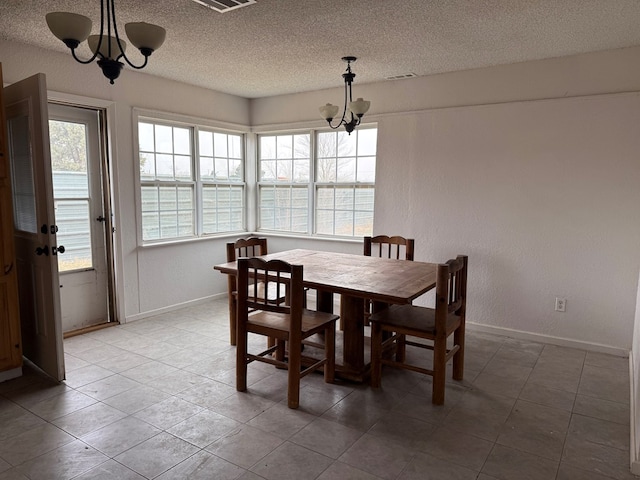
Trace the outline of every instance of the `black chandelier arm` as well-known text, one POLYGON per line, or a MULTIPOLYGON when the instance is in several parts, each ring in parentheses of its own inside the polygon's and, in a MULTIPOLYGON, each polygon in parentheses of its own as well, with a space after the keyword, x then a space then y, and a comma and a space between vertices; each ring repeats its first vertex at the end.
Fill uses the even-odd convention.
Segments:
POLYGON ((91 63, 95 60, 98 55, 97 52, 93 54, 91 58, 87 60, 83 60, 81 59, 76 55, 75 48, 70 48, 71 50, 72 57, 79 63, 83 64, 87 64, 91 63))
MULTIPOLYGON (((121 53, 115 60, 124 59, 129 66, 135 69, 142 69, 147 65, 148 61, 148 57, 151 53, 151 50, 147 55, 145 51, 143 53, 145 57, 143 64, 139 66, 137 66, 131 62, 128 58, 125 53, 125 49, 123 48, 117 26, 115 12, 115 0, 107 0, 107 9, 111 8, 110 13, 112 14, 108 18, 112 19, 113 25, 113 29, 116 41, 121 53)), ((109 37, 110 37, 111 23, 112 22, 108 22, 109 37)), ((111 42, 109 42, 109 49, 111 45, 111 42)), ((109 54, 111 57, 111 53, 109 50, 109 54)), ((101 3, 105 0, 101 0, 101 3)), ((102 35, 101 38, 102 41, 102 35)))

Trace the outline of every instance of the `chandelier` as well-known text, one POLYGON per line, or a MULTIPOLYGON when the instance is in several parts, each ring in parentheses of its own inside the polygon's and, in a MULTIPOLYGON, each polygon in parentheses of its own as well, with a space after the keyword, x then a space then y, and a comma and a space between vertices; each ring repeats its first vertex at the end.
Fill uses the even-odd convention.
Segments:
POLYGON ((332 129, 336 129, 343 125, 349 134, 360 124, 363 116, 370 108, 370 101, 366 101, 358 97, 356 101, 352 101, 352 85, 355 75, 351 69, 351 63, 355 62, 358 58, 351 56, 342 57, 343 61, 347 62, 347 67, 346 72, 342 75, 345 83, 345 91, 344 108, 340 122, 335 126, 331 123, 338 113, 339 107, 329 103, 319 108, 320 114, 328 123, 332 129))
POLYGON ((79 14, 64 12, 54 12, 46 14, 46 20, 49 28, 54 35, 65 43, 75 60, 83 64, 90 64, 97 58, 97 63, 105 76, 109 79, 111 84, 118 78, 124 65, 119 59, 123 59, 130 66, 135 69, 142 69, 147 65, 148 57, 163 44, 166 34, 165 28, 143 22, 125 24, 126 35, 133 46, 139 49, 144 58, 144 62, 138 66, 134 65, 125 54, 126 44, 120 37, 116 21, 114 0, 100 0, 101 11, 99 35, 91 35, 92 22, 89 18, 79 14), (75 50, 85 39, 94 55, 86 61, 77 57, 75 50))

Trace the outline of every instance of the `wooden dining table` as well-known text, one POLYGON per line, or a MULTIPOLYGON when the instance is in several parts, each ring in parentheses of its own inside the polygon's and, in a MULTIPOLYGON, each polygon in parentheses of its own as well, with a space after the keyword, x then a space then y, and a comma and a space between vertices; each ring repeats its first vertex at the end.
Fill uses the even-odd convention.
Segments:
MULTIPOLYGON (((333 294, 340 294, 340 313, 342 329, 342 342, 336 341, 336 375, 345 379, 362 382, 366 380, 370 372, 369 351, 365 347, 366 343, 364 319, 365 298, 372 300, 374 313, 390 304, 406 304, 433 288, 436 282, 436 272, 437 264, 415 261, 399 260, 340 253, 300 249, 295 249, 265 255, 261 258, 283 260, 292 264, 304 265, 304 286, 317 291, 317 299, 316 308, 320 311, 333 312, 333 294)), ((237 275, 237 265, 235 261, 214 266, 214 269, 229 275, 237 275)), ((235 319, 230 319, 231 328, 235 328, 235 319)))

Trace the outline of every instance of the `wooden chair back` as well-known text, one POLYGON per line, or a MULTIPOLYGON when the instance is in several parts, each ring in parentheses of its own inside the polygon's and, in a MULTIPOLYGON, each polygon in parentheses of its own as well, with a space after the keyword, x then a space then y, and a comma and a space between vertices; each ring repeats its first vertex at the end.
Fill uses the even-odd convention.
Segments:
POLYGON ((274 312, 288 315, 292 322, 289 327, 293 330, 300 330, 300 320, 302 315, 304 290, 303 285, 303 265, 293 265, 281 260, 266 260, 255 258, 239 258, 238 263, 238 306, 239 316, 247 316, 249 312, 256 310, 274 312), (274 296, 280 298, 284 297, 290 300, 283 303, 272 302, 268 298, 274 296))
MULTIPOLYGON (((246 238, 242 238, 226 244, 226 250, 227 262, 233 262, 242 257, 254 257, 268 254, 267 243, 267 239, 263 237, 250 237, 246 238)), ((237 279, 232 275, 228 275, 228 295, 230 318, 230 345, 236 345, 236 326, 237 304, 236 299, 237 279)))
POLYGON ((364 255, 369 256, 377 256, 383 258, 403 259, 413 261, 414 259, 414 239, 408 239, 401 236, 395 236, 379 235, 374 237, 364 236, 364 255))
POLYGON ((226 244, 227 252, 227 262, 232 262, 241 257, 251 257, 260 256, 268 254, 267 243, 267 239, 263 237, 250 237, 245 239, 239 239, 234 242, 230 242, 226 244))

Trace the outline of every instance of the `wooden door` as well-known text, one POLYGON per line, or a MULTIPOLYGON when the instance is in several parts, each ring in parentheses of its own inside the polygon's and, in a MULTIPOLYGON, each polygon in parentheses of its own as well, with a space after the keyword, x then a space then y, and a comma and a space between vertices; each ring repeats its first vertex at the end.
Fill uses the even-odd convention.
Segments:
MULTIPOLYGON (((22 352, 20 334, 20 324, 17 282, 16 263, 13 234, 11 183, 9 173, 9 158, 6 133, 6 124, 2 91, 0 89, 0 372, 19 368, 22 364, 22 352)), ((0 63, 0 85, 2 85, 2 69, 0 63)))
POLYGON ((44 74, 38 74, 13 84, 4 89, 14 215, 14 226, 22 341, 24 356, 56 380, 64 380, 64 357, 62 337, 56 234, 50 154, 46 81, 44 74))

